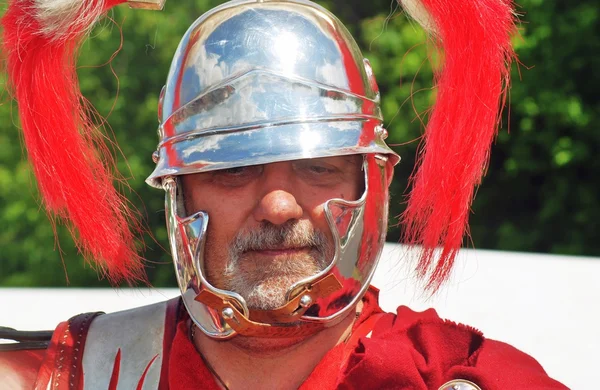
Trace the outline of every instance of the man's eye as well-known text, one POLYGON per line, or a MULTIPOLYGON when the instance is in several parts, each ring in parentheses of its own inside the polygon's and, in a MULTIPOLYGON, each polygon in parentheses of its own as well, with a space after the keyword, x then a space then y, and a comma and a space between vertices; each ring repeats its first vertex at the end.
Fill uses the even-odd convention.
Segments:
POLYGON ((235 167, 221 170, 213 172, 213 180, 218 183, 228 186, 238 186, 243 185, 247 183, 260 175, 262 171, 263 166, 248 166, 246 167, 235 167))
POLYGON ((225 169, 221 171, 222 174, 227 175, 234 175, 232 176, 240 175, 247 171, 248 171, 248 167, 235 167, 233 168, 225 169))
POLYGON ((340 182, 343 178, 343 172, 335 165, 320 161, 317 159, 312 160, 299 160, 294 163, 294 169, 297 175, 307 183, 318 186, 329 186, 340 182))
POLYGON ((319 174, 331 173, 333 170, 323 166, 315 165, 310 165, 312 166, 308 166, 308 168, 311 172, 319 174))
POLYGON ((330 164, 320 162, 316 160, 300 160, 293 163, 294 168, 298 173, 302 173, 313 175, 322 175, 331 174, 336 172, 336 167, 330 164))

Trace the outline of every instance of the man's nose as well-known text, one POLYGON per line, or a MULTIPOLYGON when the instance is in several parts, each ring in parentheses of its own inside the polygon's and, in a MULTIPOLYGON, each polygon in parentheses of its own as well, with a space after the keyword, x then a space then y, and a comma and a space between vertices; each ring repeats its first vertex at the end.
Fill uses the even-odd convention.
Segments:
POLYGON ((259 222, 267 221, 278 226, 291 220, 296 220, 301 218, 303 214, 303 210, 298 201, 294 192, 291 176, 293 173, 286 169, 284 165, 272 164, 270 168, 265 169, 262 195, 255 209, 255 219, 259 222))

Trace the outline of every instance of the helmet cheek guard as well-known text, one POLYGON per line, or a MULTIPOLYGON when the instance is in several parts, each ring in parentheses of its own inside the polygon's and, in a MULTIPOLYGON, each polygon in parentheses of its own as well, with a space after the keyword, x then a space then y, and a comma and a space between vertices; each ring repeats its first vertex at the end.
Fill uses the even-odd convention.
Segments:
POLYGON ((396 164, 400 158, 385 145, 386 132, 383 128, 378 89, 369 64, 344 26, 330 13, 316 4, 303 1, 280 1, 258 2, 239 1, 227 3, 210 11, 198 19, 185 34, 175 55, 159 105, 159 147, 154 156, 157 166, 148 180, 149 185, 165 189, 167 221, 176 274, 185 305, 193 321, 207 336, 224 339, 237 335, 273 337, 310 334, 341 321, 366 292, 383 246, 387 224, 388 200, 386 166, 396 164), (258 164, 344 155, 363 155, 365 190, 358 200, 329 199, 323 206, 333 242, 334 254, 322 271, 288 287, 286 298, 287 304, 273 310, 251 310, 239 293, 215 288, 206 278, 204 249, 210 215, 201 211, 187 217, 184 209, 177 176, 258 164))

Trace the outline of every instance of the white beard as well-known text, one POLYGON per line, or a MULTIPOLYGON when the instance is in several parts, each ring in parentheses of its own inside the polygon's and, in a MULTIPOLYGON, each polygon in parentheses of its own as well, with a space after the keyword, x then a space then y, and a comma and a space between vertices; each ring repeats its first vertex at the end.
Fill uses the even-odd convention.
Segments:
POLYGON ((286 294, 290 287, 297 282, 321 272, 327 265, 325 259, 320 255, 321 259, 309 259, 300 261, 294 256, 286 256, 263 267, 255 268, 252 272, 246 271, 239 261, 230 261, 225 271, 224 277, 227 282, 227 289, 239 293, 246 301, 248 307, 253 309, 270 310, 278 308, 287 303, 286 294))
POLYGON ((290 287, 295 283, 319 273, 328 266, 332 258, 331 246, 323 233, 314 230, 311 225, 296 222, 280 226, 271 225, 255 232, 241 232, 231 245, 229 259, 224 273, 225 289, 239 293, 246 301, 248 307, 253 309, 268 310, 279 308, 287 303, 286 295, 290 287), (296 255, 283 255, 266 261, 255 258, 256 254, 251 251, 264 250, 280 246, 295 247, 307 247, 312 248, 306 252, 296 255))

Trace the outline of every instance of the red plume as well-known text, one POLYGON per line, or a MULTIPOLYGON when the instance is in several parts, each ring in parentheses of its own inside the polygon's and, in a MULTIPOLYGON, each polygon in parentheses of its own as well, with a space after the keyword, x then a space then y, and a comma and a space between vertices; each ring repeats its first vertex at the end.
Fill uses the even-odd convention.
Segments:
POLYGON ((116 171, 108 149, 91 119, 92 111, 81 94, 76 73, 76 51, 95 21, 111 7, 126 0, 11 0, 2 22, 4 29, 2 45, 6 58, 10 87, 18 103, 20 119, 27 151, 45 205, 48 211, 64 220, 71 229, 78 247, 88 259, 92 258, 114 283, 124 280, 132 281, 143 277, 143 267, 136 250, 134 237, 130 229, 130 223, 135 223, 125 198, 116 191, 113 185, 116 171))
POLYGON ((418 158, 418 169, 413 175, 407 209, 403 215, 406 242, 423 246, 417 269, 419 276, 427 279, 427 290, 434 291, 447 279, 468 227, 468 219, 475 187, 480 184, 489 160, 490 148, 498 127, 509 81, 510 64, 514 56, 510 39, 515 31, 513 5, 510 0, 422 0, 418 3, 408 0, 402 0, 408 12, 415 11, 415 18, 431 31, 433 39, 442 54, 443 64, 436 74, 437 99, 424 135, 423 148, 418 158))

